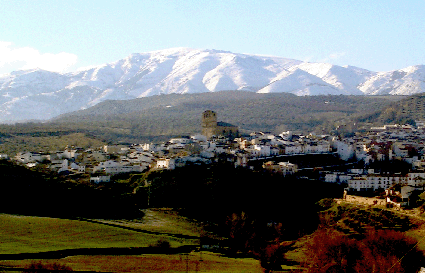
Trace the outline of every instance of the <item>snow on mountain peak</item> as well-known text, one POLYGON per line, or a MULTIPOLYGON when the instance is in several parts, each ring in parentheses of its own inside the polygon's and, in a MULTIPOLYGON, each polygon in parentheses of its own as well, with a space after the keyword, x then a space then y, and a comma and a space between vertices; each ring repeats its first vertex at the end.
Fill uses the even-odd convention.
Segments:
POLYGON ((371 95, 410 95, 418 93, 425 92, 425 65, 417 65, 415 66, 410 66, 403 69, 385 72, 380 72, 366 80, 366 81, 359 86, 359 88, 364 94, 371 95))
POLYGON ((0 122, 33 119, 49 119, 59 114, 87 108, 107 99, 124 100, 161 94, 213 92, 224 90, 243 90, 263 93, 278 92, 288 92, 299 95, 340 94, 411 94, 425 91, 425 67, 420 65, 394 71, 378 73, 351 66, 340 66, 324 63, 308 63, 296 60, 277 57, 234 53, 213 49, 205 50, 186 48, 172 48, 144 53, 135 53, 115 62, 81 69, 64 74, 40 70, 17 71, 0 76, 0 122))

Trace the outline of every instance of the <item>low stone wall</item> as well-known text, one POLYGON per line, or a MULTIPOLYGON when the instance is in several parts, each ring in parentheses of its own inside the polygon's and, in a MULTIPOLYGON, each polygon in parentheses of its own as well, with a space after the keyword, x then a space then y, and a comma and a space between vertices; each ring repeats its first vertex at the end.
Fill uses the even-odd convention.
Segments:
POLYGON ((363 197, 351 195, 345 195, 345 197, 346 198, 337 200, 338 204, 339 203, 343 201, 360 204, 364 205, 368 205, 373 206, 373 205, 380 206, 386 206, 386 199, 381 199, 374 197, 369 198, 367 197, 363 197))

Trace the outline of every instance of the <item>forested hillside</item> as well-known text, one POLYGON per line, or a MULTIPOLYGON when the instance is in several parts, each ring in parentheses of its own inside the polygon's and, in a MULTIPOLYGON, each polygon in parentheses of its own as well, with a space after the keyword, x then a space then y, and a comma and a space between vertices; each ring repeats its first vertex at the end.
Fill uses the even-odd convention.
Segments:
POLYGON ((392 103, 383 109, 370 114, 364 115, 357 120, 360 122, 368 122, 378 124, 391 124, 395 123, 402 124, 414 124, 415 120, 425 120, 425 93, 421 93, 416 95, 410 96, 398 101, 392 103))
POLYGON ((208 109, 216 111, 218 115, 218 119, 238 126, 243 130, 267 131, 277 133, 288 130, 302 131, 309 132, 314 130, 321 131, 328 131, 351 117, 378 109, 382 109, 401 97, 387 96, 382 97, 350 96, 309 96, 301 97, 289 94, 259 94, 243 91, 226 91, 202 94, 172 95, 165 95, 126 101, 108 101, 86 110, 63 116, 53 121, 48 125, 89 130, 99 135, 114 139, 121 137, 131 140, 144 139, 162 135, 167 136, 200 133, 201 113, 208 109))

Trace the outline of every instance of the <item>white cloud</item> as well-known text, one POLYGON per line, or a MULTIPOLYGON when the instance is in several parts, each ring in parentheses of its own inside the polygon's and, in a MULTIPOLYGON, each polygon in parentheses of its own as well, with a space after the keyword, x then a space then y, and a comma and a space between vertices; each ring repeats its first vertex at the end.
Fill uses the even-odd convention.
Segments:
POLYGON ((332 63, 337 60, 345 56, 347 54, 344 52, 335 52, 330 54, 324 58, 320 60, 318 60, 318 62, 325 63, 332 63))
POLYGON ((76 63, 78 58, 74 54, 63 52, 55 54, 53 53, 41 53, 36 49, 28 47, 16 47, 10 42, 4 42, 0 41, 0 69, 17 70, 21 70, 38 68, 51 71, 59 72, 63 72, 76 63))
POLYGON ((333 60, 338 59, 346 55, 346 53, 344 52, 336 52, 338 53, 333 53, 328 56, 329 59, 333 60))

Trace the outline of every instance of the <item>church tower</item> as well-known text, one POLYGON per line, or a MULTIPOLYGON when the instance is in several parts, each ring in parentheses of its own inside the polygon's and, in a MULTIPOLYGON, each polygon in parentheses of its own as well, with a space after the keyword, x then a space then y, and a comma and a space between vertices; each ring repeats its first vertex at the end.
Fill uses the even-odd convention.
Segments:
POLYGON ((207 110, 203 112, 202 119, 202 135, 204 135, 208 138, 210 138, 214 135, 216 134, 217 128, 217 117, 215 112, 210 110, 207 110))
POLYGON ((207 110, 203 112, 202 117, 202 135, 206 136, 209 140, 212 136, 222 136, 227 138, 232 139, 239 136, 239 132, 238 127, 228 123, 222 122, 217 122, 217 116, 215 112, 211 110, 207 110))

